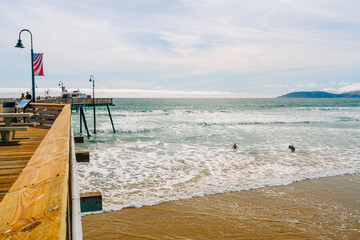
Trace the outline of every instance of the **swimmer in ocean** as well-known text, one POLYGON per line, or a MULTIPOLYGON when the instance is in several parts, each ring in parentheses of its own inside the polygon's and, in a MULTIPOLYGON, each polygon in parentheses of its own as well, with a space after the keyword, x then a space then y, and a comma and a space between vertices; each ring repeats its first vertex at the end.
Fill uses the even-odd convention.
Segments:
POLYGON ((235 144, 231 147, 234 149, 237 149, 238 147, 236 143, 233 143, 235 144))
POLYGON ((292 153, 293 152, 295 151, 295 147, 293 145, 289 145, 289 147, 287 148, 291 149, 292 153))

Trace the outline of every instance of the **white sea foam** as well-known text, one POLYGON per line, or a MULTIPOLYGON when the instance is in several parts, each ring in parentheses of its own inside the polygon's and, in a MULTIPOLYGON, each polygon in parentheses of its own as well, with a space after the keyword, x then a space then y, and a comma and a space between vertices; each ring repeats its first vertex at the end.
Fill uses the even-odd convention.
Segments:
POLYGON ((137 207, 175 200, 231 191, 237 191, 273 185, 282 185, 301 180, 335 175, 359 173, 360 166, 359 149, 357 144, 360 140, 360 124, 355 120, 359 117, 360 109, 355 107, 324 111, 317 107, 296 108, 285 107, 273 109, 226 110, 175 108, 163 115, 161 110, 135 113, 131 111, 114 111, 114 122, 118 133, 112 135, 108 117, 102 114, 98 121, 99 134, 82 148, 91 150, 91 161, 89 165, 79 165, 81 191, 103 191, 104 210, 116 210, 128 207, 137 207), (293 153, 286 147, 290 144, 294 144, 297 150, 293 153), (234 150, 230 148, 235 141, 240 149, 234 150), (97 140, 104 140, 100 144, 97 140))

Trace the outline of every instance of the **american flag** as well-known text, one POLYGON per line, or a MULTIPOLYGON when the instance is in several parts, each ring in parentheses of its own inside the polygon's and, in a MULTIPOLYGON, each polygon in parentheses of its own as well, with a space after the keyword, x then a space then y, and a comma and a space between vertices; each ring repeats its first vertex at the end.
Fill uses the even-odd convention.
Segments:
POLYGON ((34 53, 33 56, 34 75, 37 76, 44 76, 43 69, 43 53, 34 53))

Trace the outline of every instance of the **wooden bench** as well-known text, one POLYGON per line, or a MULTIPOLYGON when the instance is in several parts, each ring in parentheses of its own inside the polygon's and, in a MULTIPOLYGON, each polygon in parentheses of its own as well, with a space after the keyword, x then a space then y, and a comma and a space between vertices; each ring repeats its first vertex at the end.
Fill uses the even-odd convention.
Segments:
POLYGON ((2 142, 6 142, 10 141, 14 138, 16 130, 17 131, 26 131, 29 129, 28 128, 25 123, 25 126, 20 124, 20 125, 17 126, 11 121, 15 118, 28 118, 34 115, 32 114, 34 113, 0 113, 0 117, 2 117, 3 118, 5 122, 5 126, 0 126, 1 138, 2 142))
MULTIPOLYGON (((39 125, 40 124, 32 123, 12 123, 12 126, 23 126, 34 127, 39 125)), ((4 127, 6 125, 4 124, 0 124, 0 127, 4 127)))
POLYGON ((28 131, 28 127, 26 126, 15 126, 13 127, 0 127, 0 130, 2 142, 7 142, 13 139, 16 130, 17 131, 28 131))

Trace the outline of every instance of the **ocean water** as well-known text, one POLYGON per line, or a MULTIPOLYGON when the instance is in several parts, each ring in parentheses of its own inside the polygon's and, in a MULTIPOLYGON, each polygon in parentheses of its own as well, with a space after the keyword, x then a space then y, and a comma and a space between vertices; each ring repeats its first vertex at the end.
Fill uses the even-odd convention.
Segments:
MULTIPOLYGON (((117 133, 113 133, 106 107, 97 109, 97 133, 93 135, 93 109, 88 109, 85 113, 92 137, 83 144, 77 145, 77 150, 91 150, 90 164, 79 164, 79 177, 81 192, 98 191, 103 192, 103 207, 105 211, 116 210, 129 207, 138 207, 176 200, 232 191, 240 191, 268 186, 283 185, 302 180, 330 176, 360 173, 360 99, 114 99, 115 106, 110 108, 117 133), (296 152, 291 152, 288 148, 289 143, 296 147, 296 152), (234 142, 240 147, 235 150, 231 148, 234 142)), ((79 114, 74 111, 72 115, 75 134, 79 133, 79 114)))

